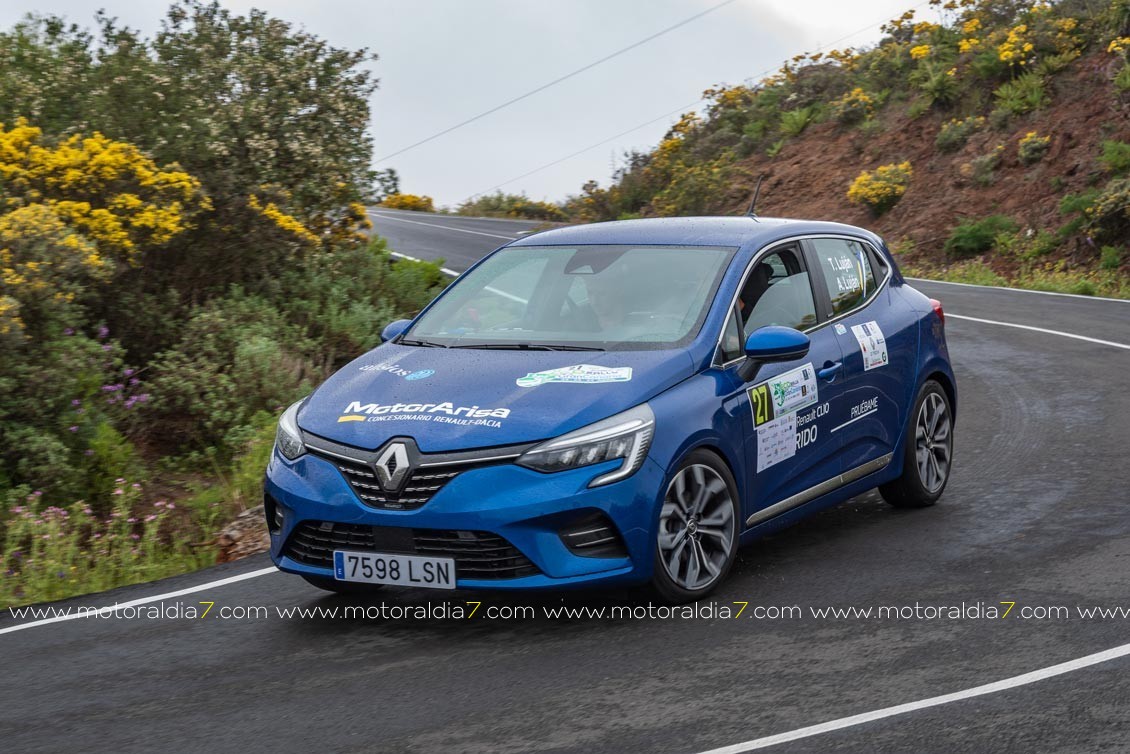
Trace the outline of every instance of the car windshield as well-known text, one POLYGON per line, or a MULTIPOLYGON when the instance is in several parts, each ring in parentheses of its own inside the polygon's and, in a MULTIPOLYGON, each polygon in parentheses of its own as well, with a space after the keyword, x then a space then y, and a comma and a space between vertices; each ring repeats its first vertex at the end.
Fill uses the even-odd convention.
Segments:
POLYGON ((734 249, 725 247, 589 245, 572 247, 513 247, 501 250, 453 284, 401 339, 402 343, 454 347, 604 350, 653 349, 681 346, 693 339, 702 325, 711 300, 734 249))

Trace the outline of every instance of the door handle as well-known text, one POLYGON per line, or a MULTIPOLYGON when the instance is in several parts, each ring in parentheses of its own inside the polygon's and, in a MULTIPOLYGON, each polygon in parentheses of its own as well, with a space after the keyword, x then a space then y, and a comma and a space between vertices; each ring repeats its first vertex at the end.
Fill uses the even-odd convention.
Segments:
POLYGON ((832 381, 843 369, 843 362, 825 362, 825 366, 816 373, 818 377, 827 381, 832 381))

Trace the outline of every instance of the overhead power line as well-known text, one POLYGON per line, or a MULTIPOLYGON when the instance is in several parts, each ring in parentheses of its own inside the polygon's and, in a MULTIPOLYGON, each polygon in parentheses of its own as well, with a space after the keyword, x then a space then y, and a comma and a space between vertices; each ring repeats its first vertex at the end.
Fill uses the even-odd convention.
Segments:
POLYGON ((467 201, 472 200, 481 195, 493 192, 507 185, 571 159, 598 147, 627 135, 635 131, 659 121, 684 112, 700 104, 704 100, 700 99, 676 109, 667 112, 657 117, 593 144, 589 146, 545 164, 534 169, 470 196, 467 201))
POLYGON ((724 1, 653 34, 562 76, 458 123, 378 159, 378 164, 404 153, 503 109, 617 57, 719 9, 738 0, 724 0, 724 1))
MULTIPOLYGON (((647 126, 676 114, 681 114, 705 101, 705 97, 693 102, 620 132, 619 133, 559 158, 541 165, 520 175, 502 182, 488 189, 470 195, 466 201, 470 201, 481 195, 493 192, 505 186, 571 159, 647 126)), ((886 18, 838 38, 815 49, 813 53, 823 51, 886 22, 886 18)), ((771 73, 773 69, 768 69, 752 78, 761 79, 771 73)), ((917 10, 929 4, 929 0, 925 0, 909 10, 917 10)))

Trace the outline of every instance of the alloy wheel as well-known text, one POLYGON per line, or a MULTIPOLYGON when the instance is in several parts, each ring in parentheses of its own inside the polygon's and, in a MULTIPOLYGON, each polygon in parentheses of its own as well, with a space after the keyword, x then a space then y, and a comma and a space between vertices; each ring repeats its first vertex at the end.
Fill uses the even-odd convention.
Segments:
POLYGON ((734 546, 735 530, 734 507, 728 485, 716 470, 705 464, 693 464, 679 471, 668 487, 660 517, 658 539, 660 558, 670 578, 683 589, 694 591, 706 588, 720 577, 734 546))
POLYGON ((926 490, 932 494, 941 489, 945 484, 949 474, 952 445, 951 422, 945 401, 942 396, 934 391, 926 395, 920 408, 916 424, 916 456, 919 478, 926 490))

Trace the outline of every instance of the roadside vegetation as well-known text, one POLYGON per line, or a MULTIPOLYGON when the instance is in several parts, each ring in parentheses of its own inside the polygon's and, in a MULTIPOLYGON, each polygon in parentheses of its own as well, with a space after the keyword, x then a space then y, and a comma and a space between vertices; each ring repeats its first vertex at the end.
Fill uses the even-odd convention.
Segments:
POLYGON ((836 220, 873 227, 898 249, 907 268, 928 276, 1127 297, 1130 282, 1130 0, 1035 2, 1031 0, 931 0, 943 23, 919 21, 911 10, 883 26, 884 38, 874 47, 796 55, 772 76, 754 83, 708 89, 706 113, 684 115, 653 150, 628 153, 607 188, 591 181, 560 206, 569 220, 582 222, 689 214, 734 214, 744 211, 758 176, 766 176, 759 209, 762 214, 836 220))
POLYGON ((212 4, 189 0, 171 6, 160 32, 149 40, 99 14, 93 33, 56 17, 31 17, 0 35, 0 443, 0 606, 56 598, 171 574, 213 563, 216 527, 261 499, 260 482, 279 411, 348 360, 377 344, 384 323, 422 307, 445 283, 437 265, 391 260, 381 240, 369 238, 365 204, 395 192, 395 175, 371 173, 367 99, 376 84, 365 68, 370 53, 337 49, 258 10, 241 17, 212 4))

